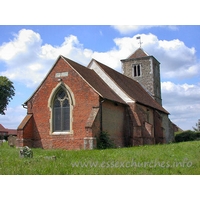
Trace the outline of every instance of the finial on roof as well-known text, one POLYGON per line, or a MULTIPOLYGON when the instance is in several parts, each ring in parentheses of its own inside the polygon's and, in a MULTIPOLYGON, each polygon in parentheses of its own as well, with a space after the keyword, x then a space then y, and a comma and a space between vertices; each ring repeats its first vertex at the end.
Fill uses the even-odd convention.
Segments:
POLYGON ((141 49, 141 44, 144 42, 141 42, 141 36, 138 36, 135 38, 140 40, 139 45, 140 43, 140 47, 141 49))

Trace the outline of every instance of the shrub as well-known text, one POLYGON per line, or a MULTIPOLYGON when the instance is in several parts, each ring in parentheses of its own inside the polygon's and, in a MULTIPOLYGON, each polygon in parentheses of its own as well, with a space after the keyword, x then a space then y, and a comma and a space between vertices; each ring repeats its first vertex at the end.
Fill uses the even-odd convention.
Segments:
POLYGON ((200 132, 196 132, 188 130, 187 131, 179 132, 175 134, 175 142, 180 142, 189 141, 200 140, 200 132))
POLYGON ((100 134, 99 139, 97 136, 97 148, 100 149, 104 149, 113 148, 114 146, 113 139, 110 139, 110 137, 107 131, 102 131, 100 134))

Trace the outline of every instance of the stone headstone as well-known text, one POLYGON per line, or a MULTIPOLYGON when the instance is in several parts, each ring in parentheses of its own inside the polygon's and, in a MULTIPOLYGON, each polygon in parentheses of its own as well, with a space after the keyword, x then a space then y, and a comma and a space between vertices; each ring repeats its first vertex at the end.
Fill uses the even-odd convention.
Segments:
POLYGON ((32 158, 33 156, 33 152, 28 146, 24 146, 26 147, 23 147, 23 149, 20 149, 19 154, 19 158, 32 158))
POLYGON ((2 142, 4 141, 0 140, 0 146, 4 143, 2 142))
POLYGON ((8 137, 8 145, 12 147, 16 146, 16 136, 9 135, 11 136, 8 137))
POLYGON ((19 154, 19 158, 24 158, 24 154, 22 149, 20 149, 19 154))

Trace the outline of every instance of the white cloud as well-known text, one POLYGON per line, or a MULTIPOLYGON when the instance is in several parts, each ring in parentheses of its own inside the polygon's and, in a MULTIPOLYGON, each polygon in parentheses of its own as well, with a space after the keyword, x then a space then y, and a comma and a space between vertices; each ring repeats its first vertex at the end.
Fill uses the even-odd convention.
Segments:
POLYGON ((172 26, 156 25, 113 25, 110 27, 112 27, 118 31, 122 34, 129 34, 145 29, 149 29, 153 27, 161 27, 166 28, 166 27, 172 30, 176 30, 178 29, 177 26, 174 26, 170 25, 172 26))
POLYGON ((21 31, 20 29, 18 36, 17 34, 13 35, 15 36, 14 40, 8 43, 3 43, 3 44, 0 48, 0 59, 2 59, 6 61, 8 61, 15 58, 20 54, 27 54, 27 52, 30 52, 31 54, 31 50, 33 47, 35 51, 36 49, 36 48, 40 46, 42 41, 39 34, 32 31, 33 30, 28 30, 22 29, 21 31))
POLYGON ((50 59, 56 59, 59 55, 64 54, 68 55, 72 54, 73 51, 77 50, 82 49, 82 45, 79 42, 76 36, 72 35, 68 36, 70 37, 65 37, 63 42, 60 47, 58 46, 54 47, 48 44, 46 44, 43 46, 41 48, 42 51, 40 56, 41 58, 50 59))
MULTIPOLYGON (((83 44, 81 44, 76 36, 72 35, 65 37, 63 43, 58 46, 53 46, 49 44, 42 45, 42 40, 39 34, 32 31, 23 29, 19 33, 15 35, 13 40, 0 46, 0 60, 5 62, 8 69, 0 74, 5 75, 13 81, 21 82, 23 84, 29 87, 36 87, 45 76, 59 55, 62 55, 67 57, 86 66, 92 58, 94 58, 107 65, 120 71, 121 65, 120 60, 129 57, 139 46, 137 38, 138 34, 133 37, 114 38, 115 47, 105 52, 99 52, 84 48, 83 44)), ((143 43, 142 45, 143 49, 150 55, 152 55, 161 62, 161 76, 166 79, 173 78, 179 79, 192 78, 199 75, 199 70, 200 64, 197 60, 195 53, 195 49, 192 47, 187 47, 182 41, 175 39, 170 41, 160 40, 154 34, 140 34, 143 43)), ((177 85, 172 82, 162 82, 162 94, 163 104, 167 110, 171 113, 171 119, 184 129, 187 127, 187 120, 193 122, 199 118, 197 113, 200 106, 199 102, 200 96, 200 85, 191 85, 187 84, 177 85)), ((18 118, 13 113, 13 118, 7 121, 14 120, 18 118)), ((12 116, 11 107, 7 112, 12 116)))
POLYGON ((154 56, 161 64, 161 74, 163 78, 174 78, 178 79, 191 78, 198 75, 199 73, 198 67, 199 68, 200 67, 200 63, 197 61, 195 53, 196 53, 195 49, 192 47, 190 48, 185 45, 184 42, 180 41, 181 40, 176 39, 169 41, 163 40, 159 40, 156 36, 152 34, 147 34, 149 35, 142 34, 141 36, 143 43, 143 47, 149 54, 154 56))
MULTIPOLYGON (((193 47, 189 48, 181 41, 177 39, 169 41, 163 40, 159 40, 156 35, 151 34, 145 35, 147 34, 140 34, 143 43, 142 47, 149 55, 153 55, 161 64, 161 76, 164 78, 173 78, 177 79, 192 78, 199 75, 200 71, 199 72, 200 64, 197 60, 195 54, 196 52, 193 47)), ((117 69, 121 69, 121 64, 120 60, 126 58, 134 52, 139 46, 138 42, 140 42, 135 38, 139 35, 135 35, 134 37, 115 38, 114 41, 116 45, 114 48, 109 51, 105 52, 94 52, 92 55, 94 58, 108 65, 113 68, 117 69)))
POLYGON ((148 29, 154 26, 146 25, 113 25, 112 27, 118 31, 122 34, 127 34, 131 33, 144 29, 148 29))
POLYGON ((179 125, 182 129, 186 130, 187 129, 191 129, 191 124, 195 125, 195 124, 199 118, 199 112, 200 106, 199 102, 200 96, 200 85, 190 85, 186 83, 181 85, 179 84, 175 84, 169 81, 161 83, 162 92, 163 106, 170 112, 171 116, 171 120, 179 125))
POLYGON ((26 30, 24 29, 18 32, 20 33, 13 35, 16 37, 8 43, 4 43, 0 48, 0 60, 4 61, 7 65, 7 70, 0 74, 6 76, 12 80, 20 82, 24 84, 28 87, 35 87, 39 84, 55 61, 59 55, 63 55, 82 63, 87 64, 91 58, 92 51, 87 49, 83 49, 82 45, 79 42, 76 36, 71 35, 64 38, 64 42, 60 46, 54 47, 50 44, 46 44, 42 46, 42 41, 39 34, 34 32, 31 30, 26 30))
MULTIPOLYGON (((200 63, 197 61, 195 53, 197 53, 193 47, 189 48, 180 40, 176 39, 169 41, 163 40, 159 40, 156 35, 151 34, 145 35, 147 34, 140 34, 143 43, 142 47, 149 55, 153 55, 156 58, 161 62, 161 74, 163 78, 176 78, 181 79, 188 78, 192 78, 195 76, 199 75, 200 63)), ((135 35, 134 37, 126 37, 113 39, 116 45, 116 47, 112 50, 104 53, 105 57, 108 55, 112 58, 115 57, 116 61, 112 63, 111 67, 116 68, 120 68, 121 64, 119 60, 126 58, 134 52, 139 46, 138 42, 140 42, 135 38, 139 35, 135 35)), ((109 61, 104 57, 105 63, 109 61)), ((101 54, 101 60, 103 57, 101 54)))
MULTIPOLYGON (((64 38, 64 42, 59 46, 54 46, 47 44, 42 45, 42 40, 39 34, 34 32, 31 30, 22 29, 19 33, 14 35, 14 39, 7 43, 4 43, 0 48, 0 60, 4 61, 7 65, 7 71, 0 73, 15 81, 20 81, 28 87, 36 87, 41 81, 59 55, 63 55, 82 64, 87 65, 92 57, 120 71, 121 65, 120 60, 126 58, 131 54, 139 47, 138 41, 136 38, 138 35, 131 37, 114 38, 115 46, 110 51, 104 52, 95 52, 90 49, 85 49, 76 36, 72 35, 64 38)), ((142 42, 143 42, 142 46, 150 55, 154 55, 161 63, 161 73, 163 78, 191 78, 199 74, 199 70, 200 64, 197 62, 195 54, 195 49, 187 47, 183 42, 177 39, 169 41, 163 40, 159 40, 155 35, 151 34, 146 35, 141 33, 142 42)))
POLYGON ((13 129, 17 129, 17 128, 24 118, 26 116, 27 110, 25 109, 20 105, 18 106, 12 107, 8 106, 7 110, 4 112, 7 114, 3 115, 0 115, 0 123, 6 128, 13 129))
POLYGON ((175 84, 169 81, 167 82, 163 82, 161 83, 162 93, 163 104, 167 107, 174 107, 175 105, 181 107, 179 106, 185 107, 189 106, 200 105, 199 103, 200 95, 200 85, 190 85, 186 83, 181 85, 179 84, 175 84))

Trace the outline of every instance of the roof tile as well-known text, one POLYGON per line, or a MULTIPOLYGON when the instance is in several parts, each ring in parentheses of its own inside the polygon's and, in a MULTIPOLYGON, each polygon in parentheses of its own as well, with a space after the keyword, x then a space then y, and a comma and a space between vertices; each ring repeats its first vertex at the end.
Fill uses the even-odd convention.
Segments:
POLYGON ((4 127, 4 126, 0 124, 0 132, 8 132, 4 127))
POLYGON ((133 99, 137 101, 137 102, 151 107, 166 113, 169 114, 163 107, 152 98, 138 82, 120 73, 101 63, 97 61, 96 61, 103 70, 118 84, 120 88, 124 91, 133 99))
POLYGON ((69 59, 62 56, 81 76, 98 92, 102 95, 102 97, 107 99, 121 103, 126 104, 126 102, 119 97, 102 79, 97 75, 95 71, 81 65, 69 59))
POLYGON ((32 115, 33 114, 27 114, 21 123, 18 127, 18 129, 23 129, 29 120, 31 119, 32 115))
POLYGON ((128 59, 135 58, 143 57, 150 56, 148 54, 143 51, 144 50, 140 48, 136 50, 132 55, 128 57, 128 59))

